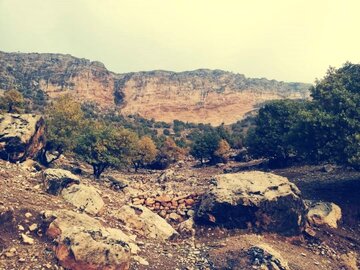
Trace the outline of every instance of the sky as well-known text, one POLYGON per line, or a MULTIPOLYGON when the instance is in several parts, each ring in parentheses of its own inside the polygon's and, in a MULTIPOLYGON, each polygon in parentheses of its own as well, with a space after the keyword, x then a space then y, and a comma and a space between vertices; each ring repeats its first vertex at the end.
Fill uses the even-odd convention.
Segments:
POLYGON ((339 67, 347 61, 360 64, 360 15, 360 0, 354 0, 190 0, 0 0, 0 51, 13 52, 41 52, 62 53, 103 62, 109 70, 119 73, 159 69, 177 71, 193 70, 199 68, 220 69, 244 74, 249 77, 262 77, 284 81, 296 81, 312 83, 318 78, 322 78, 329 66, 339 67))

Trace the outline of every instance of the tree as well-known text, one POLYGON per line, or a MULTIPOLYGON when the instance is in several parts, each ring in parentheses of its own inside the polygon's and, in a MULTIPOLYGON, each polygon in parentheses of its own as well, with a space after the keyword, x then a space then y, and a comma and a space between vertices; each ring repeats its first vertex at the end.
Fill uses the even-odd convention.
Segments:
POLYGON ((190 153, 192 156, 200 161, 202 165, 207 161, 205 160, 210 160, 210 161, 214 158, 214 154, 216 150, 217 150, 219 146, 220 138, 218 134, 214 132, 205 132, 197 135, 194 140, 193 144, 191 148, 190 153))
POLYGON ((93 174, 96 179, 100 179, 102 173, 109 167, 122 168, 130 164, 133 158, 134 152, 135 150, 137 137, 135 133, 122 128, 114 127, 98 122, 88 124, 83 133, 79 137, 75 148, 75 152, 79 158, 91 165, 93 168, 93 174))
POLYGON ((294 134, 301 138, 301 134, 297 128, 301 119, 301 113, 306 110, 309 105, 307 101, 285 100, 280 101, 274 101, 267 104, 259 110, 259 113, 255 120, 256 127, 249 131, 245 142, 251 156, 258 158, 269 158, 272 163, 277 166, 285 166, 291 157, 296 156, 297 150, 295 146, 294 134))
POLYGON ((217 150, 214 153, 212 158, 214 162, 219 163, 227 163, 229 156, 230 149, 231 149, 229 144, 226 140, 222 139, 219 142, 217 150))
POLYGON ((179 160, 185 155, 186 151, 187 150, 183 149, 176 145, 175 141, 170 137, 167 137, 160 147, 156 159, 151 165, 152 168, 157 169, 166 169, 170 164, 174 163, 179 160))
POLYGON ((84 117, 80 103, 76 102, 70 95, 64 95, 48 106, 45 111, 46 129, 46 143, 39 156, 39 160, 43 165, 48 165, 60 157, 64 152, 73 150, 75 146, 77 137, 79 136, 83 129, 84 124, 84 117), (49 159, 48 154, 50 153, 54 154, 49 159))
POLYGON ((18 91, 14 89, 6 91, 5 91, 4 95, 0 98, 0 110, 2 110, 8 113, 21 113, 23 109, 24 105, 24 98, 22 94, 18 91))
POLYGON ((325 131, 322 137, 317 138, 320 158, 327 160, 334 161, 341 164, 347 164, 359 168, 360 166, 360 86, 360 65, 347 62, 340 69, 330 68, 324 78, 316 82, 315 86, 311 89, 314 105, 317 111, 314 115, 313 121, 317 123, 316 127, 323 127, 325 131))
POLYGON ((141 167, 143 167, 148 164, 155 160, 157 153, 156 145, 155 144, 151 138, 147 136, 144 136, 137 142, 136 147, 133 163, 136 172, 141 167))

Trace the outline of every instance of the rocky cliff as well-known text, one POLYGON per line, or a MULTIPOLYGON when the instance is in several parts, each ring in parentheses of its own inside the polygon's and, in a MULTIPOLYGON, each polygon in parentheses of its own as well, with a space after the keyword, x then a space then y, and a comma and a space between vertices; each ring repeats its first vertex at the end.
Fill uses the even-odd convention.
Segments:
POLYGON ((44 93, 46 97, 53 98, 61 94, 68 93, 74 94, 77 100, 95 102, 102 108, 118 107, 124 115, 139 114, 144 117, 169 122, 175 119, 184 121, 210 123, 216 125, 222 123, 232 123, 242 118, 244 114, 252 110, 261 103, 269 100, 287 98, 308 98, 308 84, 296 83, 286 83, 273 80, 247 78, 243 75, 219 70, 211 70, 203 69, 178 73, 166 71, 157 71, 116 74, 107 70, 102 63, 60 54, 16 53, 6 53, 0 52, 0 89, 5 90, 15 88, 23 92, 26 97, 36 99, 44 93))

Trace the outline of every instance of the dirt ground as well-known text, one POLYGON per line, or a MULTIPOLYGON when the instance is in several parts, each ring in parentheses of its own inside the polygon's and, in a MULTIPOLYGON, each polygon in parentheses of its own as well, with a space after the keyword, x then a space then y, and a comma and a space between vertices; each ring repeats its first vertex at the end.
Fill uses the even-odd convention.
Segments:
MULTIPOLYGON (((343 212, 343 219, 338 229, 317 229, 315 237, 304 235, 289 238, 273 234, 264 233, 260 235, 250 232, 218 228, 198 227, 195 237, 177 239, 163 243, 138 236, 137 242, 141 249, 139 255, 147 261, 149 265, 142 265, 135 261, 131 264, 131 269, 233 269, 258 269, 248 261, 246 250, 257 243, 265 243, 277 250, 289 263, 289 267, 294 270, 310 270, 323 269, 336 270, 345 269, 342 256, 351 252, 359 257, 360 247, 360 172, 342 168, 336 168, 330 172, 324 172, 321 166, 304 166, 272 171, 274 173, 287 177, 299 187, 305 199, 330 201, 339 205, 343 212)), ((5 214, 0 221, 0 270, 63 269, 58 264, 53 252, 53 244, 40 230, 28 233, 35 241, 33 245, 22 244, 20 234, 28 231, 29 226, 34 223, 41 225, 41 212, 45 210, 66 209, 75 209, 59 197, 47 194, 42 188, 41 172, 30 172, 21 166, 0 161, 0 208, 12 208, 16 222, 8 222, 5 214)), ((177 192, 188 193, 196 191, 199 195, 208 189, 213 175, 223 172, 224 167, 193 167, 194 163, 187 163, 173 168, 184 180, 159 185, 156 180, 161 172, 110 172, 114 176, 127 180, 133 192, 152 194, 172 189, 177 192)), ((108 214, 113 210, 129 202, 132 192, 121 192, 111 189, 108 182, 95 182, 86 172, 88 168, 81 166, 85 173, 81 178, 83 182, 90 183, 100 190, 106 205, 104 210, 98 217, 105 225, 123 229, 119 223, 108 214)), ((229 164, 226 166, 236 166, 236 164, 229 164)))

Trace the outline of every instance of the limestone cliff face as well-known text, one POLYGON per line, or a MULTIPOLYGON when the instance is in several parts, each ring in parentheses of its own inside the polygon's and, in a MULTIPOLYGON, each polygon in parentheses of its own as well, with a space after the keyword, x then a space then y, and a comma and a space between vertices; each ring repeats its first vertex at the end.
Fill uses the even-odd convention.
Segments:
POLYGON ((210 123, 216 125, 223 123, 227 124, 235 122, 240 119, 247 113, 253 110, 257 106, 265 101, 285 98, 298 99, 308 98, 309 94, 308 89, 310 85, 298 83, 287 83, 264 79, 250 79, 241 74, 236 74, 219 70, 207 70, 204 69, 187 72, 176 73, 165 71, 141 72, 130 74, 126 74, 119 78, 119 86, 118 90, 125 94, 122 110, 122 114, 131 114, 138 113, 147 118, 153 118, 167 122, 177 119, 179 120, 200 123, 210 123))
POLYGON ((124 115, 139 114, 144 117, 169 122, 175 119, 199 123, 209 123, 217 125, 223 122, 227 124, 237 121, 264 101, 286 98, 305 98, 309 96, 308 89, 309 85, 300 83, 287 83, 264 79, 253 79, 247 78, 243 75, 219 70, 208 70, 204 69, 178 73, 166 71, 157 71, 116 74, 107 70, 102 63, 76 58, 69 55, 54 54, 22 53, 6 53, 0 52, 0 90, 15 88, 23 92, 27 97, 34 98, 34 91, 45 93, 50 99, 65 93, 71 93, 78 101, 90 101, 95 102, 104 109, 109 108, 119 108, 124 115))
POLYGON ((58 96, 59 94, 72 93, 80 101, 92 101, 105 106, 114 106, 114 75, 106 69, 102 63, 98 62, 92 62, 86 59, 81 59, 73 57, 69 55, 53 54, 45 54, 31 53, 27 54, 21 53, 6 53, 0 52, 0 88, 5 90, 13 88, 20 90, 28 96, 33 96, 28 92, 35 91, 43 91, 51 98, 58 96))

